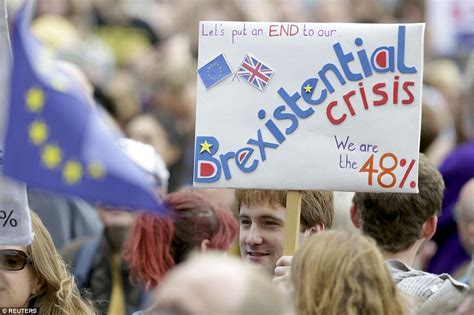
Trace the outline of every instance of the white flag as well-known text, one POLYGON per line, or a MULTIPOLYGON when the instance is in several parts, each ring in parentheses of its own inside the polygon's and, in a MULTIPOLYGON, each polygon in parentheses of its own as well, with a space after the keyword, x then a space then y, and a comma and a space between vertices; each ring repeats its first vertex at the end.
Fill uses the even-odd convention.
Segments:
POLYGON ((17 182, 3 176, 3 153, 6 125, 6 117, 8 117, 8 103, 9 81, 11 62, 11 53, 8 28, 6 0, 0 0, 0 244, 5 245, 29 245, 32 241, 33 237, 25 184, 17 182))

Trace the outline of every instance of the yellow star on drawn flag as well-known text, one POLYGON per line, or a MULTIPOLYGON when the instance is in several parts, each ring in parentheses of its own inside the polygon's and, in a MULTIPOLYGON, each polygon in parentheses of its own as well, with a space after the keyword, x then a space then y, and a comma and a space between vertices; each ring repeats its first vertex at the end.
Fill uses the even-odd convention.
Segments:
POLYGON ((27 93, 26 98, 26 104, 28 108, 31 112, 37 112, 42 109, 44 105, 44 101, 45 97, 44 94, 42 90, 38 88, 30 88, 27 93))
POLYGON ((42 151, 41 158, 44 165, 49 169, 51 169, 59 165, 62 159, 62 151, 58 146, 54 145, 46 145, 42 151))
POLYGON ((312 89, 312 86, 310 84, 306 84, 308 85, 304 86, 305 93, 310 93, 312 89))
POLYGON ((63 171, 63 177, 65 181, 69 184, 74 184, 78 182, 81 179, 82 175, 82 168, 81 164, 75 161, 68 161, 65 165, 63 171))
POLYGON ((30 126, 29 131, 29 135, 30 139, 35 145, 39 145, 43 143, 47 139, 48 135, 48 130, 47 126, 44 122, 40 121, 34 121, 30 126))
POLYGON ((211 153, 210 149, 213 145, 207 142, 207 140, 203 141, 205 142, 200 143, 201 149, 200 148, 200 153, 202 153, 206 151, 206 153, 207 151, 210 155, 211 153))
POLYGON ((88 165, 88 172, 91 177, 95 179, 99 179, 105 176, 105 170, 102 164, 97 162, 93 162, 88 165))

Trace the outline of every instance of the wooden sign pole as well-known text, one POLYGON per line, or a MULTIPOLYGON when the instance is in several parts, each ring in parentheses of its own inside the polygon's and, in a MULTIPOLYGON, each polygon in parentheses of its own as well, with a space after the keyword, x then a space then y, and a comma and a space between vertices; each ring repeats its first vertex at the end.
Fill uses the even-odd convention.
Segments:
POLYGON ((302 196, 301 191, 288 191, 287 194, 285 221, 284 236, 284 256, 293 256, 299 244, 300 219, 301 209, 301 198, 302 196))

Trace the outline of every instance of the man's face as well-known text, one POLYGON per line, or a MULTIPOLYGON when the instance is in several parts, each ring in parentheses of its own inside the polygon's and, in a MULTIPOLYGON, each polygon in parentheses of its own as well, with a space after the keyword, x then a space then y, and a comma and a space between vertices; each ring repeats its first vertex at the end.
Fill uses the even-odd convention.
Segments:
POLYGON ((458 231, 462 245, 468 254, 474 253, 474 180, 470 180, 462 189, 456 211, 457 211, 457 221, 458 231))
POLYGON ((283 206, 273 207, 268 204, 257 205, 248 206, 242 205, 240 209, 239 221, 240 225, 240 231, 239 240, 241 257, 245 261, 261 265, 264 269, 273 274, 277 260, 283 255, 285 209, 283 206))
POLYGON ((465 250, 470 254, 474 252, 474 214, 470 213, 462 209, 458 209, 460 215, 459 216, 457 221, 458 231, 460 238, 462 244, 465 250))

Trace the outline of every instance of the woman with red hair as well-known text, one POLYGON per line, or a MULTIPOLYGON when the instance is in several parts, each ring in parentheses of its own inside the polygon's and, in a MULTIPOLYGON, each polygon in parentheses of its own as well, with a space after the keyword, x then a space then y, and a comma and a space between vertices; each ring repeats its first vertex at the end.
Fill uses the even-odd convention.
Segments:
POLYGON ((124 246, 124 260, 130 265, 132 278, 147 289, 155 287, 166 272, 175 265, 183 261, 191 251, 212 249, 217 250, 228 250, 238 231, 238 222, 234 217, 231 210, 221 205, 211 203, 204 194, 192 191, 170 193, 165 200, 169 207, 171 213, 167 216, 163 216, 151 214, 143 214, 137 219, 132 228, 128 239, 124 246))

